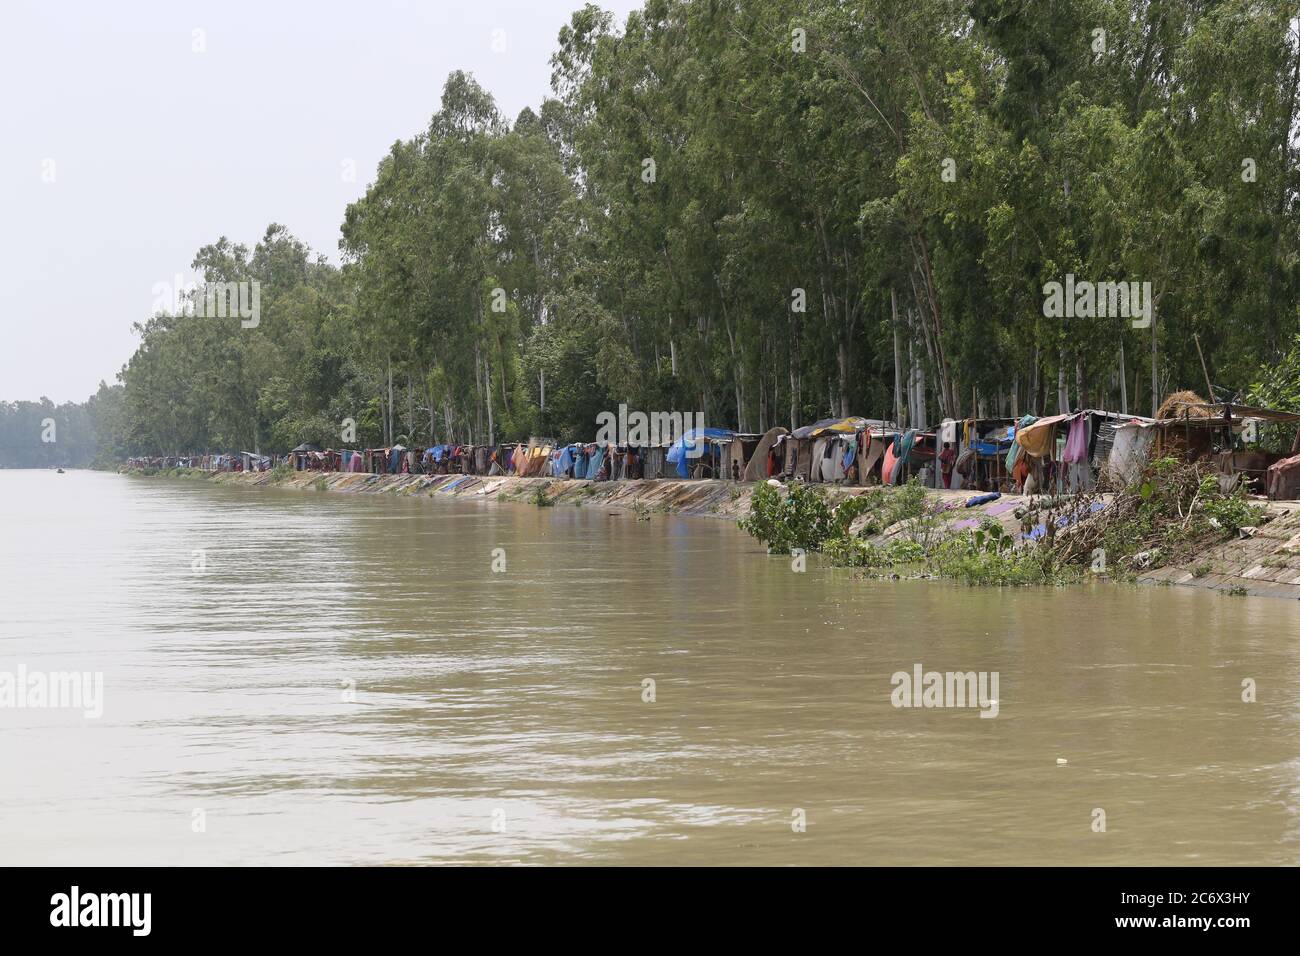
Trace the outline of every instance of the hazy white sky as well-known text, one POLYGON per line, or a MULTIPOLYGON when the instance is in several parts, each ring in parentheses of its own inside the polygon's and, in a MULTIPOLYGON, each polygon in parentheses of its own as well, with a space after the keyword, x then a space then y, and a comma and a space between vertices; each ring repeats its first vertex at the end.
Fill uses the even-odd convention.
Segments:
MULTIPOLYGON (((558 31, 583 0, 398 0, 293 2, 134 0, 124 3, 6 0, 0 37, 0 400, 50 398, 57 402, 86 399, 102 379, 111 382, 138 342, 130 325, 150 315, 155 283, 191 278, 189 265, 199 247, 224 235, 252 246, 270 222, 282 223, 317 251, 338 262, 338 230, 346 204, 361 195, 388 146, 425 128, 449 71, 462 68, 474 74, 510 119, 549 92, 550 58, 558 31), (194 52, 195 30, 203 30, 206 52, 194 52), (342 176, 346 160, 355 161, 355 182, 342 176), (496 30, 504 31, 504 52, 493 51, 496 30)), ((621 23, 639 0, 599 0, 621 23)))

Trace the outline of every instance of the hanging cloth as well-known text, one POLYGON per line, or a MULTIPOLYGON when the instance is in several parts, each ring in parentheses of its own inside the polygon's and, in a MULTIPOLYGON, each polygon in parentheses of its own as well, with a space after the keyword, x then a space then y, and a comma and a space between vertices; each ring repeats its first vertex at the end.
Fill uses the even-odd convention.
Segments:
POLYGON ((1074 464, 1086 461, 1088 457, 1089 423, 1090 415, 1081 414, 1071 422, 1066 443, 1061 460, 1067 463, 1074 464))
POLYGON ((890 442, 884 449, 881 475, 882 477, 882 484, 891 485, 894 483, 894 479, 895 473, 898 463, 894 450, 894 443, 890 442))
POLYGON ((1008 473, 1013 473, 1016 462, 1020 456, 1021 446, 1018 439, 1020 432, 1039 420, 1033 415, 1024 415, 1013 430, 1013 441, 1005 459, 1005 467, 1008 473))

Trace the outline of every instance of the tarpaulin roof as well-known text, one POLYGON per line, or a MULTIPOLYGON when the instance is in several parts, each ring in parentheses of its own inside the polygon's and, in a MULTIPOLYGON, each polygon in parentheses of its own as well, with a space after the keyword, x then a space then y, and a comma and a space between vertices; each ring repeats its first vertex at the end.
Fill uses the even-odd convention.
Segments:
POLYGON ((699 439, 711 440, 733 439, 736 433, 726 429, 716 428, 690 429, 673 443, 666 456, 668 462, 677 462, 689 450, 694 450, 699 439))
POLYGON ((1031 424, 1017 430, 1015 440, 1024 451, 1035 457, 1041 457, 1046 454, 1056 425, 1074 417, 1070 414, 1063 414, 1039 419, 1031 424))
MULTIPOLYGON (((859 432, 871 426, 872 422, 864 418, 855 416, 836 418, 830 418, 793 430, 792 435, 797 439, 804 439, 818 437, 827 434, 851 434, 859 432)), ((875 424, 883 424, 881 421, 875 424)))
POLYGON ((699 451, 706 440, 729 440, 735 437, 735 433, 726 429, 714 428, 690 429, 671 446, 666 454, 666 460, 676 465, 679 476, 684 478, 689 476, 688 458, 699 457, 699 451))
POLYGON ((1210 412, 1210 416, 1201 418, 1180 416, 1159 420, 1163 423, 1195 424, 1204 426, 1224 425, 1230 413, 1233 422, 1239 422, 1244 419, 1256 419, 1277 422, 1300 422, 1300 414, 1261 407, 1247 405, 1222 403, 1214 404, 1205 403, 1189 406, 1204 409, 1210 412))

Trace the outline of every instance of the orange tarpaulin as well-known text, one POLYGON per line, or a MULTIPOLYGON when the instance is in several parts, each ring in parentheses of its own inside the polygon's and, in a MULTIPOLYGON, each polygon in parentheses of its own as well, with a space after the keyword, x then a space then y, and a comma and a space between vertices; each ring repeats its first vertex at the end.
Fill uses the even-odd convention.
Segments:
POLYGON ((1026 453, 1035 457, 1042 457, 1047 455, 1052 446, 1057 425, 1073 417, 1069 415, 1058 415, 1040 419, 1016 433, 1015 440, 1026 453))
POLYGON ((882 467, 882 484, 891 484, 891 475, 897 459, 894 454, 892 441, 885 446, 882 467))

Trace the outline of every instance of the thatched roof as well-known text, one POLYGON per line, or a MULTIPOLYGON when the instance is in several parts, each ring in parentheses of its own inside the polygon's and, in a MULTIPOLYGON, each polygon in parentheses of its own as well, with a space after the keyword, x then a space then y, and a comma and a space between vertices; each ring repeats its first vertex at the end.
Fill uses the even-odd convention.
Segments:
POLYGON ((1191 418, 1212 418, 1212 411, 1207 406, 1205 400, 1192 391, 1186 390, 1170 394, 1161 405, 1154 417, 1158 419, 1191 418))

